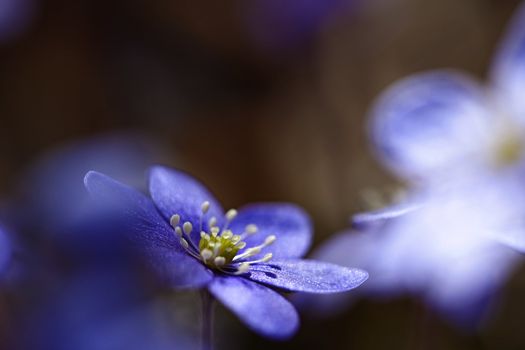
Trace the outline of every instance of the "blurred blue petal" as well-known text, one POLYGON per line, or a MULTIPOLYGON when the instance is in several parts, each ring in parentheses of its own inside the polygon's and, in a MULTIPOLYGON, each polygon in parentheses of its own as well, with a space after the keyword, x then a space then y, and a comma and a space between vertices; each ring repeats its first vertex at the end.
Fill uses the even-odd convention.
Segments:
POLYGON ((35 14, 39 6, 38 5, 39 0, 0 0, 0 43, 6 43, 17 38, 29 28, 35 16, 35 14))
POLYGON ((359 0, 290 0, 286 1, 274 0, 256 0, 245 3, 245 8, 243 15, 246 31, 249 37, 259 50, 266 54, 280 58, 287 56, 308 48, 315 38, 334 17, 344 14, 349 14, 353 4, 359 0))
POLYGON ((482 147, 491 134, 494 117, 485 108, 485 96, 477 84, 459 73, 448 71, 435 71, 411 76, 398 82, 384 92, 373 108, 371 125, 372 141, 381 160, 393 171, 403 177, 426 180, 437 177, 442 173, 450 174, 460 168, 480 161, 479 154, 483 151, 482 147))
POLYGON ((190 287, 195 288, 205 285, 211 280, 212 276, 211 272, 196 260, 187 254, 180 244, 168 222, 159 214, 152 201, 141 193, 102 174, 92 171, 87 174, 85 180, 86 187, 97 201, 102 204, 112 206, 111 210, 122 211, 125 215, 125 233, 149 263, 150 267, 157 272, 161 280, 173 287, 186 288, 190 287), (116 208, 112 209, 114 204, 116 208))
POLYGON ((12 245, 7 231, 0 223, 0 276, 4 274, 9 266, 12 256, 12 245))
POLYGON ((291 260, 277 260, 267 264, 255 265, 251 271, 249 277, 251 280, 289 291, 317 293, 332 293, 348 291, 359 286, 368 278, 368 274, 362 270, 354 268, 347 268, 332 264, 309 260, 289 259, 291 260))
POLYGON ((77 244, 78 248, 90 241, 96 241, 96 235, 88 230, 79 230, 89 222, 96 223, 96 210, 89 202, 83 183, 84 176, 90 170, 100 171, 108 174, 115 178, 143 189, 145 185, 145 172, 149 165, 160 157, 155 145, 139 135, 128 133, 115 133, 68 143, 53 150, 38 159, 21 177, 16 211, 20 217, 20 224, 26 229, 53 239, 58 243, 77 244), (26 220, 29 214, 32 220, 26 220))
POLYGON ((264 249, 264 253, 272 253, 274 259, 287 258, 295 258, 302 257, 310 247, 312 235, 312 226, 308 215, 300 208, 294 205, 285 203, 262 203, 258 204, 253 204, 240 208, 238 215, 233 221, 230 226, 233 232, 240 233, 244 232, 246 226, 250 224, 255 224, 258 229, 256 234, 249 236, 244 239, 248 247, 256 246, 263 243, 265 239, 268 235, 277 235, 277 240, 270 246, 264 249))
POLYGON ((507 34, 501 42, 501 46, 494 59, 491 75, 497 97, 503 108, 510 110, 509 116, 514 118, 525 127, 525 101, 522 96, 525 90, 525 4, 521 4, 510 23, 507 34))
POLYGON ((299 326, 299 318, 295 309, 285 298, 270 289, 259 284, 242 278, 234 277, 221 277, 217 276, 209 287, 210 292, 220 301, 237 315, 241 321, 257 333, 276 339, 285 339, 290 337, 295 333, 299 326))
POLYGON ((52 293, 40 298, 41 302, 30 309, 18 335, 14 334, 11 348, 18 349, 49 350, 165 350, 177 348, 189 348, 190 344, 186 336, 173 327, 167 330, 162 318, 155 315, 151 306, 143 302, 148 293, 142 284, 122 266, 118 268, 113 267, 105 270, 82 271, 77 277, 62 284, 52 293))

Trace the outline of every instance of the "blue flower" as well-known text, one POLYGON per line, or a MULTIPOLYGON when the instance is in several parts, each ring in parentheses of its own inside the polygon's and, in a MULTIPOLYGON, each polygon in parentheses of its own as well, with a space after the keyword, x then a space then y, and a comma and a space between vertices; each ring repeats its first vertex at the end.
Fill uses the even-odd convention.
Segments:
POLYGON ((12 247, 11 243, 7 229, 0 224, 0 275, 4 275, 7 271, 10 265, 12 257, 12 247))
POLYGON ((341 234, 318 251, 317 257, 342 264, 366 268, 373 276, 361 291, 374 295, 395 295, 409 293, 419 296, 447 317, 461 325, 471 325, 480 321, 497 299, 498 292, 520 259, 516 251, 525 252, 525 182, 522 174, 525 168, 525 11, 524 5, 518 11, 495 59, 488 88, 481 86, 471 78, 459 72, 443 70, 417 74, 396 83, 380 96, 373 109, 370 127, 375 152, 383 163, 409 185, 407 198, 401 202, 381 210, 356 215, 353 219, 354 228, 366 232, 341 234))
POLYGON ((231 209, 225 213, 213 195, 199 182, 185 173, 163 167, 158 166, 151 168, 149 188, 151 199, 139 192, 100 173, 90 172, 86 175, 85 182, 88 192, 103 203, 124 212, 131 240, 166 284, 176 288, 205 288, 217 299, 232 311, 250 328, 259 334, 278 339, 290 337, 297 329, 299 320, 295 309, 288 301, 274 290, 326 293, 341 292, 356 288, 368 278, 367 272, 356 269, 350 269, 316 261, 299 259, 307 252, 311 238, 311 226, 308 216, 299 208, 293 205, 272 203, 247 206, 238 211, 231 209))

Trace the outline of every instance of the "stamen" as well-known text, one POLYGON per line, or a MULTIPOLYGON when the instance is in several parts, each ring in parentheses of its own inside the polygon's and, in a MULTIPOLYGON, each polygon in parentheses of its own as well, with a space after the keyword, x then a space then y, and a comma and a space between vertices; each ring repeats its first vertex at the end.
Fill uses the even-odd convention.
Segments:
POLYGON ((231 210, 228 210, 225 216, 228 222, 229 221, 230 221, 234 219, 237 215, 237 210, 233 209, 229 209, 231 210))
POLYGON ((233 236, 233 234, 231 230, 226 230, 225 232, 224 230, 221 236, 222 237, 225 239, 231 239, 233 236))
POLYGON ((184 248, 185 249, 187 250, 189 248, 189 244, 188 243, 184 238, 180 238, 180 242, 181 244, 184 248))
POLYGON ((210 207, 210 202, 208 201, 206 201, 202 203, 201 208, 202 213, 205 214, 207 213, 210 207))
POLYGON ((226 261, 225 257, 219 256, 214 259, 214 264, 218 267, 220 267, 224 265, 226 261))
POLYGON ((220 230, 218 227, 212 227, 210 231, 211 231, 213 237, 217 237, 218 234, 220 230))
POLYGON ((182 238, 183 234, 182 229, 178 226, 175 227, 175 232, 179 238, 182 238))
POLYGON ((236 275, 243 274, 248 272, 250 268, 249 264, 245 263, 241 263, 237 268, 237 270, 234 274, 236 275))
POLYGON ((258 229, 258 227, 254 224, 250 224, 245 227, 245 232, 247 235, 251 235, 257 233, 258 229))
POLYGON ((180 221, 180 215, 176 214, 170 218, 170 223, 173 228, 177 227, 179 225, 180 221))
POLYGON ((214 216, 212 216, 209 221, 208 224, 210 228, 210 229, 216 226, 217 224, 217 218, 214 216))
POLYGON ((213 255, 212 251, 208 249, 203 249, 201 253, 201 257, 203 258, 204 262, 205 262, 213 256, 213 255))
POLYGON ((186 235, 189 235, 192 231, 193 227, 191 223, 188 221, 186 221, 183 225, 183 230, 186 235))
POLYGON ((276 239, 276 236, 275 235, 271 235, 267 237, 266 238, 264 244, 264 246, 266 246, 270 245, 274 243, 276 239))

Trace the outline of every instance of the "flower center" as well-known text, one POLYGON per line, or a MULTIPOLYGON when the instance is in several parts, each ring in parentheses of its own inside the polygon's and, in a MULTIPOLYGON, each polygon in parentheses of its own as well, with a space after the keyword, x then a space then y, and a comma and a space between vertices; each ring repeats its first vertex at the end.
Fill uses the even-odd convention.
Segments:
POLYGON ((217 226, 217 218, 211 217, 208 222, 209 232, 203 231, 203 221, 210 208, 210 203, 206 200, 201 206, 201 216, 199 222, 200 239, 198 247, 194 244, 190 236, 194 229, 192 224, 188 221, 184 222, 181 227, 181 218, 179 214, 175 214, 171 217, 170 222, 181 244, 188 253, 211 268, 229 274, 241 274, 246 273, 250 270, 250 265, 267 262, 272 258, 272 253, 265 254, 262 258, 254 260, 250 260, 250 258, 261 253, 262 249, 272 244, 276 239, 276 235, 271 235, 267 236, 263 243, 254 247, 246 248, 247 243, 242 240, 247 237, 257 233, 258 229, 256 225, 252 224, 247 225, 242 233, 238 234, 234 234, 229 228, 229 224, 237 215, 236 209, 230 209, 225 215, 225 223, 222 228, 217 226))
POLYGON ((496 147, 495 154, 495 162, 498 167, 503 167, 514 164, 520 159, 523 154, 524 146, 524 140, 520 135, 515 132, 509 132, 502 136, 498 143, 496 147))

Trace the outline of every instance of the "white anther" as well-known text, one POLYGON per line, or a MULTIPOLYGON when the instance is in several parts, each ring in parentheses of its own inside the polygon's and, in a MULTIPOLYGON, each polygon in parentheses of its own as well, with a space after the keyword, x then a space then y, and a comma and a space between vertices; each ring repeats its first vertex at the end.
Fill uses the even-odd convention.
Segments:
POLYGON ((230 221, 234 219, 237 215, 237 210, 233 209, 229 209, 231 210, 228 210, 225 216, 228 222, 229 221, 230 221))
POLYGON ((276 236, 275 235, 271 235, 267 237, 266 238, 264 242, 264 246, 266 246, 270 245, 275 242, 276 238, 276 236))
POLYGON ((182 238, 183 233, 182 232, 181 228, 178 226, 176 226, 175 229, 175 233, 176 233, 178 237, 182 238))
POLYGON ((189 245, 187 241, 183 238, 181 238, 180 241, 181 245, 186 249, 188 249, 189 245))
POLYGON ((214 259, 214 264, 217 266, 222 266, 226 263, 226 259, 224 257, 220 256, 219 256, 214 259))
POLYGON ((245 232, 247 235, 251 235, 256 233, 258 231, 258 227, 254 224, 250 224, 245 227, 245 232))
POLYGON ((216 226, 217 224, 217 218, 214 216, 210 218, 208 222, 209 227, 212 228, 216 226))
POLYGON ((212 251, 208 249, 203 249, 200 254, 204 261, 206 261, 212 257, 213 255, 212 251))
POLYGON ((236 273, 234 274, 242 274, 248 272, 250 269, 250 265, 246 263, 241 263, 238 267, 236 273))
POLYGON ((216 237, 218 234, 220 230, 218 227, 212 227, 210 230, 213 237, 216 237))
POLYGON ((179 225, 180 221, 180 215, 176 214, 174 215, 170 218, 170 222, 171 226, 175 228, 175 227, 179 225))
POLYGON ((206 214, 208 211, 210 207, 210 202, 208 201, 206 201, 202 203, 201 208, 203 214, 206 214))
POLYGON ((260 253, 261 251, 261 247, 254 247, 246 250, 245 255, 246 253, 246 257, 252 256, 260 253))
POLYGON ((241 236, 239 235, 233 235, 231 239, 232 243, 235 244, 241 241, 241 236))
POLYGON ((201 231, 200 235, 201 239, 205 238, 206 234, 206 232, 202 231, 201 231))
POLYGON ((262 262, 267 262, 272 259, 273 255, 272 253, 268 253, 259 261, 262 262))
POLYGON ((242 241, 236 244, 237 248, 241 249, 245 248, 247 244, 245 243, 247 242, 242 241))
POLYGON ((221 235, 221 237, 222 237, 226 239, 230 239, 234 236, 233 235, 232 231, 228 230, 224 231, 221 235))
POLYGON ((187 221, 185 222, 184 222, 183 226, 183 230, 185 234, 187 234, 191 233, 191 232, 193 228, 192 224, 188 221, 187 221))

